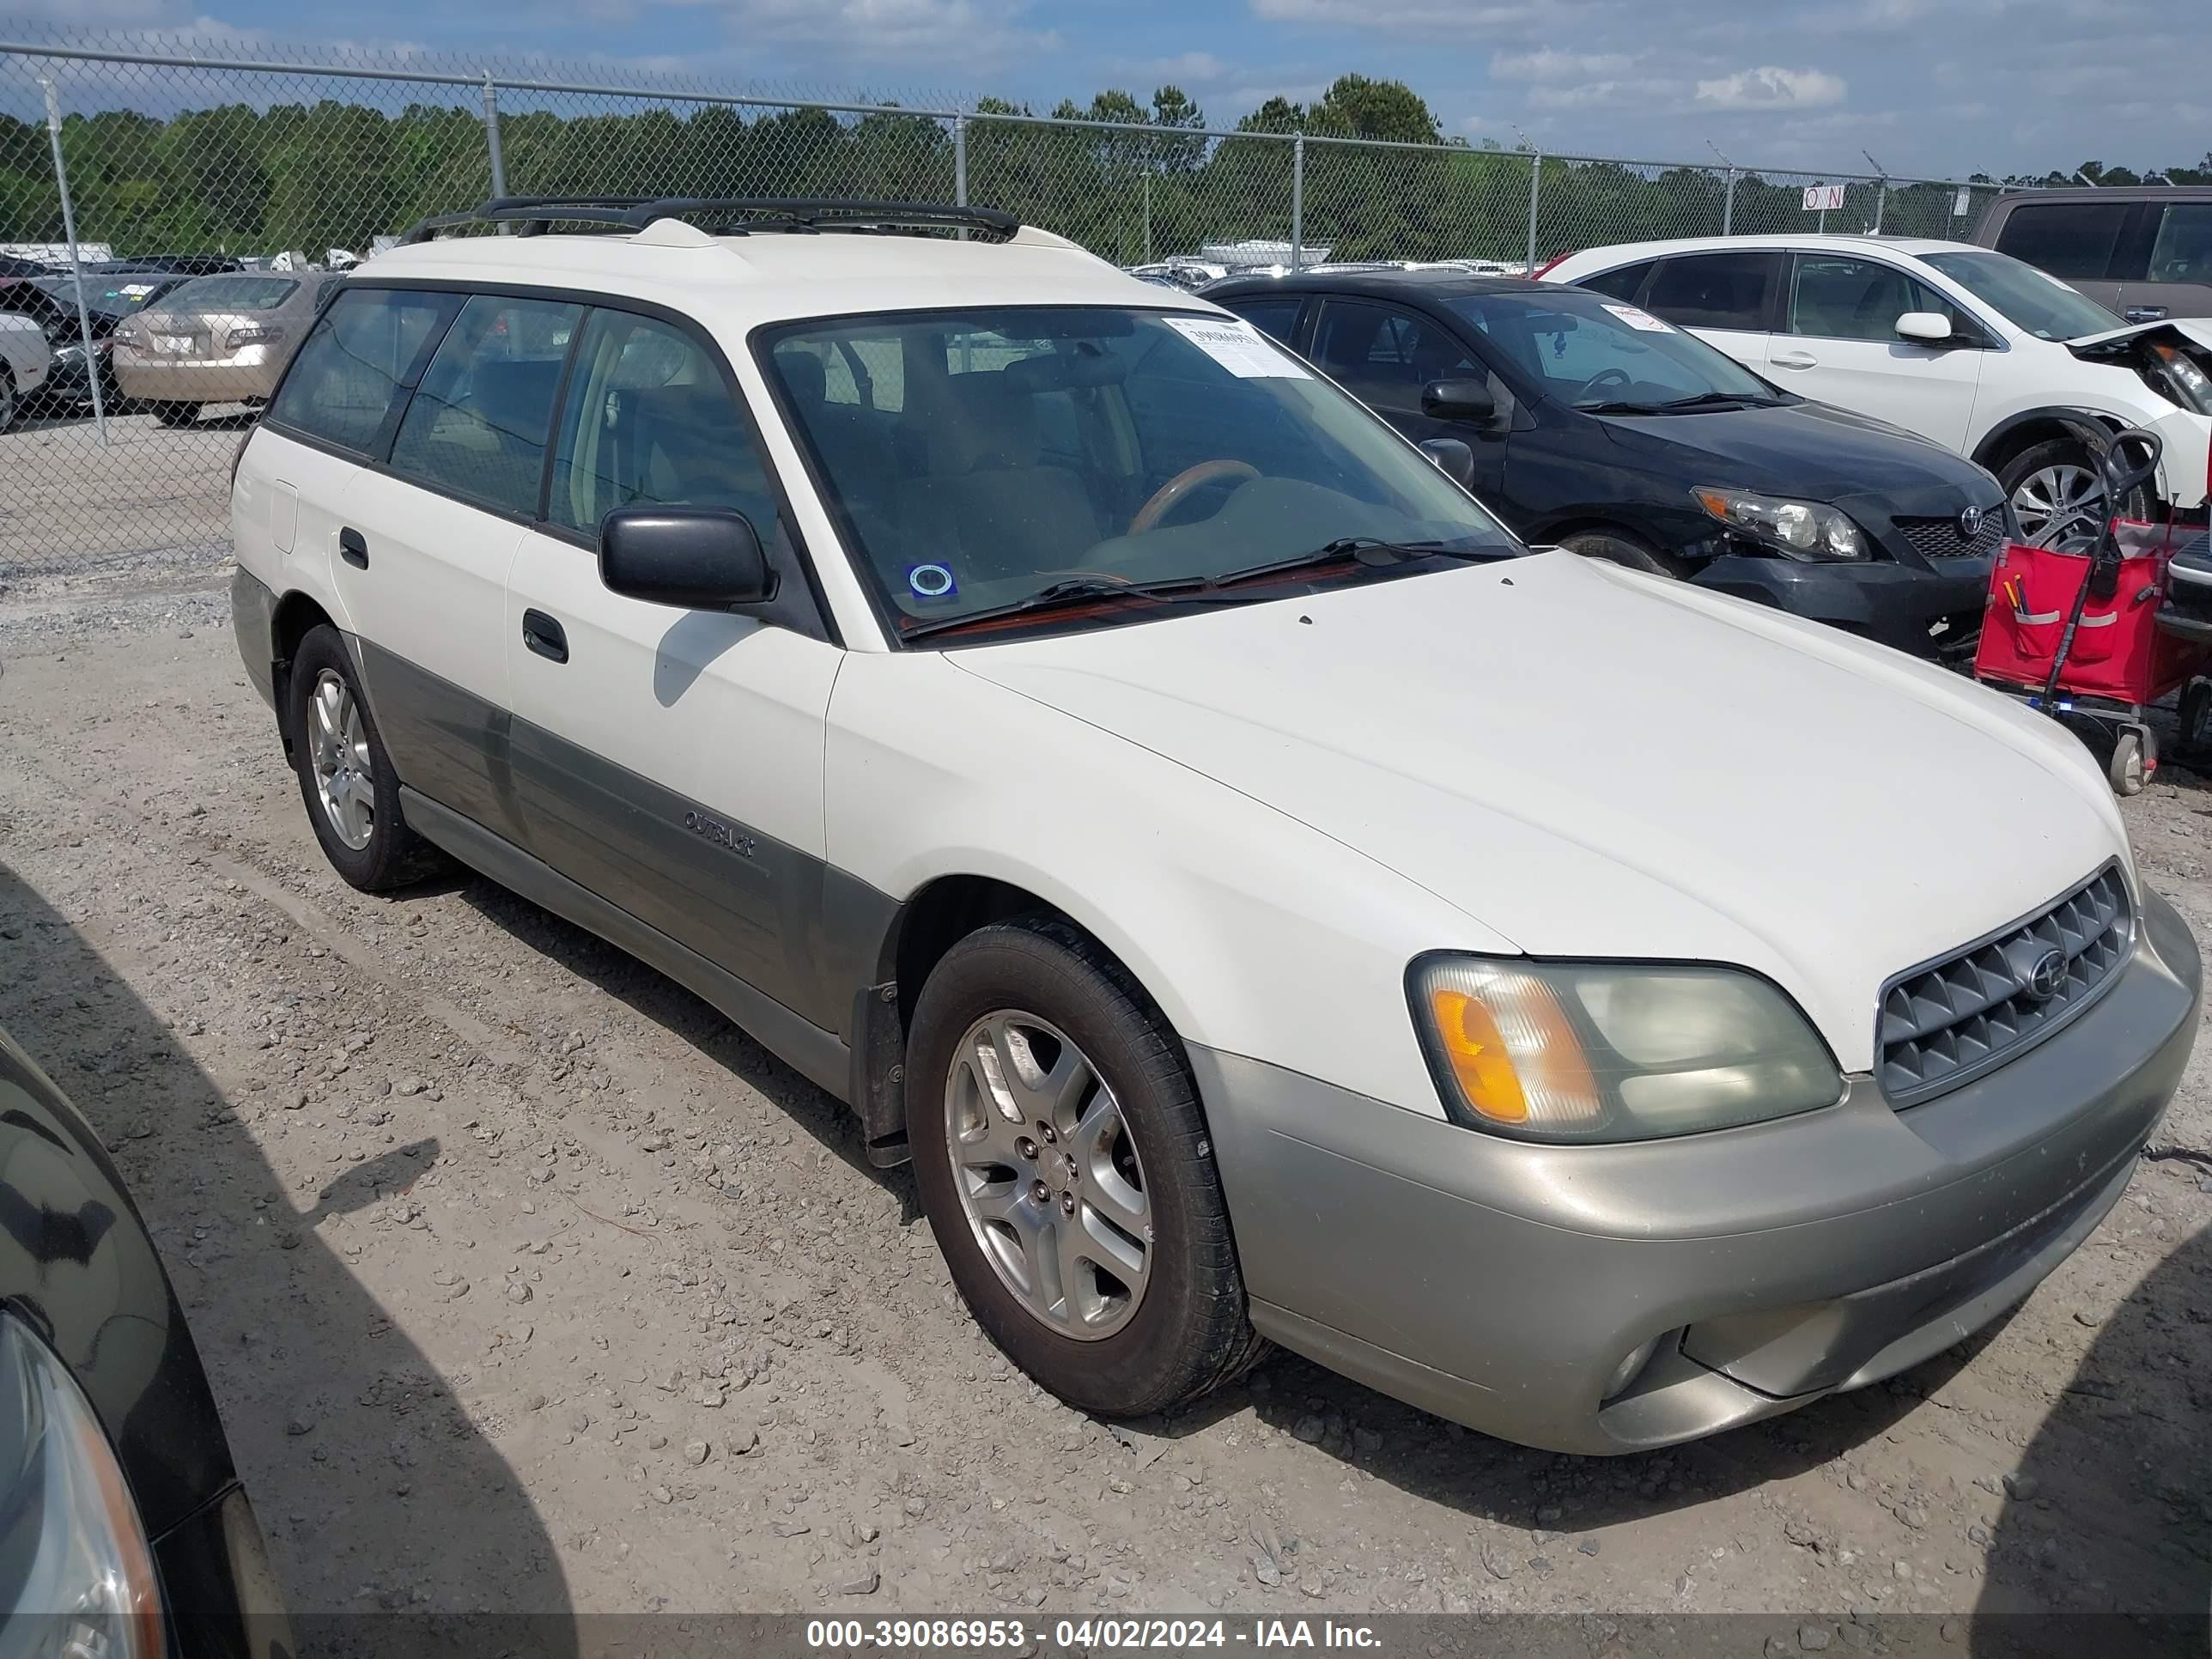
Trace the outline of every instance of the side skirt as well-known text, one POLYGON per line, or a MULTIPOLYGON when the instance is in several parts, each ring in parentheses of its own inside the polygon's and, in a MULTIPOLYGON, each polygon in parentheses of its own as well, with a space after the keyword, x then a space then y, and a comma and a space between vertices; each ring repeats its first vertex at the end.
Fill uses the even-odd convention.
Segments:
POLYGON ((447 853, 507 888, 607 940, 690 989, 817 1086, 847 1103, 854 1077, 853 1060, 846 1043, 665 933, 604 899, 473 821, 402 785, 401 808, 408 824, 447 853))

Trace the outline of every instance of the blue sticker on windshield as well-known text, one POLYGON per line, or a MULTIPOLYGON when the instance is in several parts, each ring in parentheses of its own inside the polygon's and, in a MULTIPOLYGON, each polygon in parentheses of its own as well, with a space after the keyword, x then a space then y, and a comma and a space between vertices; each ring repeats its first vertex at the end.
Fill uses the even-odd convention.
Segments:
POLYGON ((924 563, 911 568, 907 571, 906 580, 910 591, 919 598, 928 600, 940 600, 957 595, 957 582, 948 566, 938 563, 924 563))

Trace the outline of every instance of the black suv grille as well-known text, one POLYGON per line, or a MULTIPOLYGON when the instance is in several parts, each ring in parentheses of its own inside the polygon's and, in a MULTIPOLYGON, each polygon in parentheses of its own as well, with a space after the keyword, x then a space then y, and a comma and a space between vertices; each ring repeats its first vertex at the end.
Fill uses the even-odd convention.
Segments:
POLYGON ((2044 913, 1946 957, 1900 975, 1884 988, 1880 1008, 1878 1078, 1893 1106, 1911 1105, 1990 1070, 2057 1029, 2100 994, 2126 956, 2134 929, 2128 892, 2119 869, 2112 866, 2044 913))
POLYGON ((1923 558, 1933 561, 1978 556, 1995 556, 2006 538, 2002 509, 1994 508, 1985 511, 1977 534, 1970 539, 1962 534, 1957 516, 1937 518, 1899 518, 1894 520, 1898 529, 1923 558))

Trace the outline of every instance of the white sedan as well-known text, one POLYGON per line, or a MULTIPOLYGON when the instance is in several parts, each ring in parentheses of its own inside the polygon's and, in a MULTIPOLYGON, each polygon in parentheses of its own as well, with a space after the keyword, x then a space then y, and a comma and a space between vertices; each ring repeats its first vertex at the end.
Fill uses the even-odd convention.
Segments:
POLYGON ((52 354, 46 337, 39 325, 27 316, 0 311, 0 432, 13 426, 26 401, 45 383, 52 366, 52 354))

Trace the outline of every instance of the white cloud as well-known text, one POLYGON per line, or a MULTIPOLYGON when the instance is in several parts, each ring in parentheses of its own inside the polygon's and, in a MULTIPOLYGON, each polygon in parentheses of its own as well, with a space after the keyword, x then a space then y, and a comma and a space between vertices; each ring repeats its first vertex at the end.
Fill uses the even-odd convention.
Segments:
POLYGON ((732 33, 750 41, 810 50, 848 62, 877 64, 886 61, 956 63, 969 70, 999 67, 1029 52, 1055 50, 1061 42, 1057 31, 1030 29, 1023 23, 1025 0, 729 0, 718 6, 732 33))
POLYGON ((1490 60, 1489 73, 1493 79, 1525 79, 1540 81, 1582 81, 1595 77, 1618 76, 1633 68, 1641 55, 1618 53, 1575 54, 1547 47, 1531 52, 1494 53, 1490 60))
POLYGON ((1843 79, 1822 70, 1763 66, 1717 79, 1698 81, 1695 100, 1701 107, 1729 111, 1801 110, 1829 106, 1841 102, 1847 90, 1843 79))
POLYGON ((1156 76, 1176 84, 1207 86, 1220 82, 1232 72, 1231 66, 1213 54, 1201 51, 1194 51, 1152 61, 1146 68, 1147 76, 1156 76))
POLYGON ((1526 100, 1529 107, 1555 110, 1620 107, 1640 104, 1649 110, 1656 100, 1679 90, 1680 83, 1641 80, 1632 82, 1608 79, 1566 86, 1540 85, 1531 88, 1526 100))
POLYGON ((1449 0, 1248 0, 1254 16, 1266 21, 1334 27, 1392 33, 1462 34, 1471 29, 1529 24, 1544 16, 1557 17, 1562 8, 1535 3, 1452 4, 1449 0))

